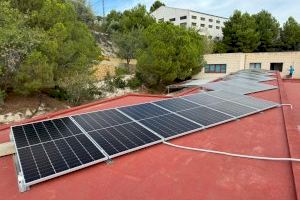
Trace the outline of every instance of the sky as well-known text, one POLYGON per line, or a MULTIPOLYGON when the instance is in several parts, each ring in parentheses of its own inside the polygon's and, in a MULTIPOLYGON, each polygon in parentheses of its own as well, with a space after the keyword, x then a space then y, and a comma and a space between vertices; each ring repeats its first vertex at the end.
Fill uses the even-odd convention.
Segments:
MULTIPOLYGON (((229 17, 232 15, 233 11, 237 9, 252 14, 256 13, 263 9, 271 12, 274 17, 282 24, 287 20, 289 16, 294 17, 300 24, 300 0, 187 0, 183 1, 177 0, 160 0, 168 6, 172 7, 189 9, 210 14, 217 15, 224 17, 229 17)), ((146 5, 148 10, 155 0, 105 0, 105 12, 109 13, 110 10, 114 9, 120 11, 131 8, 140 3, 146 5)), ((102 0, 86 0, 92 7, 94 11, 97 15, 102 15, 102 0)))

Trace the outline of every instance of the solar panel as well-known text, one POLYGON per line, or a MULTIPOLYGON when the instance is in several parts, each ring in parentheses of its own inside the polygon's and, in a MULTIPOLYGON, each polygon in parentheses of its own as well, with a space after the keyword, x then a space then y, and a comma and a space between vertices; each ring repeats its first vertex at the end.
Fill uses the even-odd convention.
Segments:
POLYGON ((231 101, 244 105, 252 107, 258 109, 263 110, 278 106, 278 104, 273 102, 260 99, 255 98, 248 96, 246 96, 241 98, 235 99, 234 99, 231 101))
POLYGON ((108 155, 112 158, 148 146, 161 142, 161 138, 147 129, 141 126, 137 122, 132 122, 126 124, 89 132, 88 133, 100 147, 102 147, 108 155))
POLYGON ((236 117, 240 117, 255 113, 257 110, 253 108, 248 107, 235 103, 227 101, 226 102, 222 102, 217 104, 209 105, 207 106, 214 109, 236 117))
POLYGON ((277 87, 272 85, 259 83, 257 82, 250 81, 244 82, 246 81, 240 81, 240 79, 238 80, 231 80, 215 82, 204 85, 203 87, 207 89, 212 90, 218 91, 219 90, 228 91, 233 93, 242 94, 246 94, 258 92, 267 90, 276 89, 277 87))
POLYGON ((167 114, 169 115, 165 115, 157 117, 147 119, 139 121, 139 122, 147 127, 160 135, 165 139, 169 139, 181 136, 181 135, 186 134, 192 131, 200 130, 203 126, 190 121, 175 114, 167 114))
POLYGON ((160 101, 153 102, 153 103, 162 107, 168 110, 175 112, 192 108, 196 107, 200 106, 199 105, 185 100, 180 98, 173 98, 171 99, 160 101))
POLYGON ((107 159, 105 155, 82 133, 70 119, 71 118, 64 118, 12 127, 13 138, 17 148, 17 153, 21 172, 24 177, 24 182, 27 186, 70 172, 76 168, 82 168, 92 164, 100 162, 107 159))
POLYGON ((213 96, 226 100, 231 100, 233 99, 245 97, 245 95, 238 94, 236 93, 231 93, 233 92, 218 90, 220 91, 213 91, 207 92, 207 94, 213 96))
POLYGON ((185 99, 201 105, 209 105, 219 103, 225 101, 223 100, 222 99, 211 96, 204 93, 198 93, 200 94, 195 94, 183 97, 183 99, 185 99))
POLYGON ((197 107, 199 108, 195 108, 179 112, 179 114, 185 117, 203 125, 207 127, 206 128, 209 126, 215 125, 220 123, 223 122, 223 123, 232 119, 234 119, 234 117, 222 113, 211 109, 206 107, 197 107))
POLYGON ((111 109, 109 110, 101 111, 84 114, 71 117, 87 132, 90 131, 105 128, 121 124, 127 123, 133 121, 115 109, 111 109))
POLYGON ((120 108, 118 109, 120 110, 129 116, 137 120, 143 119, 155 116, 171 113, 155 105, 150 103, 145 103, 147 104, 143 104, 131 106, 120 108))

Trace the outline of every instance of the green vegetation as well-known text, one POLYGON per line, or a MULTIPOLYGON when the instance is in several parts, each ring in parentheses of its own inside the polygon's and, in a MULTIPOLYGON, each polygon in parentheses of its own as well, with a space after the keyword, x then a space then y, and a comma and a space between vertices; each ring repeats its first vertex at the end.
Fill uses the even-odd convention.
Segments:
POLYGON ((159 7, 164 6, 165 6, 165 4, 157 0, 157 2, 156 0, 150 8, 150 12, 152 12, 159 8, 159 7))
POLYGON ((279 22, 268 11, 263 10, 259 13, 252 15, 247 14, 249 13, 242 13, 239 11, 235 11, 234 13, 225 24, 225 26, 223 29, 223 40, 219 41, 215 41, 215 45, 214 52, 220 53, 229 52, 261 52, 284 51, 288 50, 291 51, 295 51, 300 50, 300 24, 293 18, 291 16, 281 29, 279 22))
POLYGON ((204 39, 196 31, 187 29, 168 23, 157 23, 148 27, 143 34, 143 47, 140 51, 137 58, 137 71, 145 84, 149 87, 157 89, 162 89, 166 85, 172 83, 177 79, 180 80, 184 80, 199 72, 204 63, 203 57, 204 49, 204 39))
POLYGON ((138 5, 129 10, 125 10, 123 13, 112 10, 107 16, 103 25, 103 31, 108 33, 110 34, 116 32, 121 32, 121 33, 133 31, 131 30, 136 29, 141 29, 145 28, 154 23, 155 23, 155 19, 151 17, 146 8, 144 5, 138 4, 138 5))
POLYGON ((259 38, 259 34, 256 30, 257 28, 256 23, 254 18, 252 17, 247 13, 242 14, 240 11, 235 11, 235 13, 230 17, 228 21, 224 23, 226 25, 223 29, 223 43, 228 52, 252 52, 259 46, 260 42, 259 38))
POLYGON ((258 46, 255 51, 259 52, 274 51, 278 45, 278 42, 280 30, 280 25, 278 21, 268 12, 264 10, 262 10, 262 11, 252 16, 255 18, 257 32, 259 33, 260 43, 258 46))
POLYGON ((80 0, 76 1, 50 0, 30 0, 26 1, 16 0, 6 0, 0 2, 0 55, 0 65, 3 70, 0 81, 1 91, 13 90, 21 94, 26 95, 47 91, 52 88, 60 88, 66 92, 69 101, 76 104, 90 99, 92 95, 91 91, 90 81, 92 81, 90 68, 95 60, 99 59, 100 51, 88 27, 93 20, 93 16, 89 8, 85 6, 84 1, 80 0), (75 80, 82 86, 76 85, 75 80), (82 88, 75 91, 75 87, 82 88))
POLYGON ((290 17, 289 18, 287 21, 283 26, 283 28, 281 32, 281 38, 282 46, 284 50, 291 50, 293 51, 300 50, 300 25, 294 18, 290 17))
POLYGON ((130 60, 136 58, 136 55, 137 51, 141 46, 141 40, 142 30, 140 29, 133 29, 130 31, 122 33, 120 32, 115 32, 112 37, 115 44, 117 45, 118 49, 117 55, 121 58, 124 59, 126 59, 128 65, 130 64, 130 60))

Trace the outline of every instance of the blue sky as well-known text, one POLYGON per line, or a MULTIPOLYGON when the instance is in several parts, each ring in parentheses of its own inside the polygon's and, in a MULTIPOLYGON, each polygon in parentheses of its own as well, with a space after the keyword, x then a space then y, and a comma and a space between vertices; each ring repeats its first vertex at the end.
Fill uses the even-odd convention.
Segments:
MULTIPOLYGON (((184 1, 176 0, 161 0, 167 5, 173 7, 184 8, 221 16, 228 17, 232 14, 235 9, 238 9, 252 14, 257 12, 263 9, 267 10, 273 14, 277 19, 281 23, 285 22, 289 16, 293 16, 300 24, 300 0, 220 0, 188 0, 184 1)), ((149 8, 155 0, 105 0, 105 7, 106 13, 113 9, 121 11, 131 8, 139 3, 144 4, 149 8)), ((95 13, 102 16, 102 0, 85 0, 90 3, 95 13)))

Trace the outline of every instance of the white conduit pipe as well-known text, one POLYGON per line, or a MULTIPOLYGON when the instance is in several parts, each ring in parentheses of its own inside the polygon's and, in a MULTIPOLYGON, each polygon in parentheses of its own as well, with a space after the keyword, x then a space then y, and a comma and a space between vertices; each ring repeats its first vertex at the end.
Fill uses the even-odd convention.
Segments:
POLYGON ((293 109, 293 105, 291 104, 279 104, 282 106, 290 106, 291 109, 293 109))
POLYGON ((174 144, 164 141, 163 143, 170 146, 177 148, 186 150, 202 152, 209 153, 217 154, 222 155, 234 157, 244 158, 251 159, 261 160, 278 161, 287 161, 300 162, 300 159, 296 158, 286 158, 274 157, 256 156, 251 155, 239 154, 232 153, 219 151, 207 149, 195 148, 178 145, 174 144))

